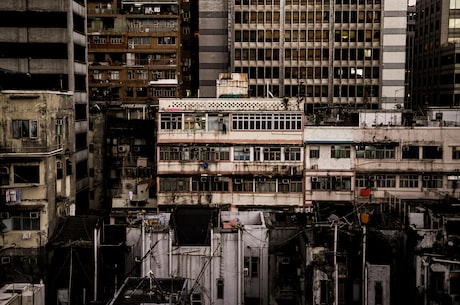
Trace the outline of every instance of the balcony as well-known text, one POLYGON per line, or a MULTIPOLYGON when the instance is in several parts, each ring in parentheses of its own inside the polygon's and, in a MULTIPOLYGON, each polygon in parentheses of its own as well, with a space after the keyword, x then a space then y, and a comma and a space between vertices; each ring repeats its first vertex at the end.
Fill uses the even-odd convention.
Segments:
POLYGON ((18 146, 0 145, 0 157, 48 157, 59 154, 63 152, 63 144, 58 144, 51 146, 18 146))

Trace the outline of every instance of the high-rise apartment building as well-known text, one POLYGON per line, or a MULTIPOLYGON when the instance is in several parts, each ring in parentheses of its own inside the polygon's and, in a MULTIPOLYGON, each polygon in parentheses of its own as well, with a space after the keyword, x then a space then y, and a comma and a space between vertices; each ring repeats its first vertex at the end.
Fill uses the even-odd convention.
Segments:
POLYGON ((417 22, 414 55, 414 102, 416 109, 423 109, 427 106, 456 106, 460 105, 460 79, 458 75, 460 71, 456 63, 460 62, 460 48, 457 46, 460 41, 460 20, 457 13, 460 6, 460 2, 456 1, 441 1, 421 0, 416 3, 417 22))
MULTIPOLYGON (((250 97, 303 97, 307 103, 328 106, 339 106, 353 108, 393 109, 403 105, 404 97, 405 42, 407 5, 398 1, 366 0, 327 0, 323 1, 305 0, 235 0, 228 3, 226 21, 223 13, 214 12, 200 13, 200 68, 204 65, 202 58, 209 48, 203 41, 213 41, 212 50, 223 50, 228 47, 230 62, 229 72, 248 73, 249 79, 250 97), (222 26, 227 21, 228 36, 225 40, 222 26)), ((204 79, 207 75, 200 73, 200 90, 204 91, 205 85, 213 80, 215 76, 204 79)), ((220 64, 225 63, 226 55, 222 53, 220 64)), ((204 57, 208 62, 212 57, 204 57)), ((217 64, 213 64, 213 68, 217 69, 217 64)))
POLYGON ((77 151, 73 165, 73 172, 76 177, 76 213, 84 213, 88 207, 88 142, 87 138, 88 124, 87 67, 86 30, 86 12, 85 1, 80 0, 51 1, 47 0, 24 0, 20 1, 0 1, 0 68, 4 71, 0 85, 3 89, 73 91, 73 106, 75 113, 75 147, 77 151))

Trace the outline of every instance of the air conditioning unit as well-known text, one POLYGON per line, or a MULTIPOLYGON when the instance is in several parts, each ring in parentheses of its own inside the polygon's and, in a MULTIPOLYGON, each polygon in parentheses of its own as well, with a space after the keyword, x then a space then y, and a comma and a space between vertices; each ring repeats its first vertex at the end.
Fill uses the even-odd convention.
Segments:
POLYGON ((207 177, 203 176, 200 178, 201 183, 202 182, 207 182, 207 177))
POLYGON ((11 263, 11 259, 10 256, 2 256, 1 259, 1 264, 9 264, 11 263))
POLYGON ((217 176, 215 177, 214 178, 214 182, 221 182, 222 181, 222 177, 218 176, 217 176))
POLYGON ((423 181, 430 181, 431 179, 431 177, 429 176, 423 176, 423 181))
POLYGON ((242 178, 234 178, 234 184, 242 184, 243 180, 242 178))
POLYGON ((289 184, 290 183, 290 179, 282 179, 281 183, 284 184, 289 184))
POLYGON ((201 118, 199 117, 195 117, 195 122, 201 122, 201 118))
POLYGON ((31 219, 35 219, 39 218, 39 214, 41 213, 38 212, 30 212, 29 214, 29 218, 31 219))
POLYGON ((317 177, 313 177, 311 178, 312 182, 318 182, 319 180, 319 178, 317 177))
POLYGON ((409 151, 410 147, 409 149, 409 146, 403 146, 402 149, 404 151, 409 151))
POLYGON ((335 181, 339 182, 342 181, 342 177, 340 176, 336 176, 335 179, 335 181))
MULTIPOLYGON (((179 152, 180 151, 179 147, 173 147, 172 150, 174 152, 179 152)), ((185 152, 185 149, 184 150, 185 152)))
POLYGON ((218 117, 218 122, 221 123, 225 120, 224 119, 223 117, 218 117))
POLYGON ((210 150, 208 151, 212 152, 216 152, 216 148, 212 147, 208 149, 210 150))
POLYGON ((250 148, 244 148, 243 151, 246 152, 250 152, 250 148))
POLYGON ((269 153, 270 152, 270 148, 264 148, 263 151, 265 153, 269 153))

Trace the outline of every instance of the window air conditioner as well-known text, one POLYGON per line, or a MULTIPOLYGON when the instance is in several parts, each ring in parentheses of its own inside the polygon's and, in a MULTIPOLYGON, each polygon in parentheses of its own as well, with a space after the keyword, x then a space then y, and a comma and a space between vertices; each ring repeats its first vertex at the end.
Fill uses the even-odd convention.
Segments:
POLYGON ((403 146, 402 149, 404 151, 409 151, 409 146, 403 146))
POLYGON ((427 181, 431 180, 431 177, 429 176, 423 176, 423 181, 427 181))
POLYGON ((284 184, 289 184, 290 183, 290 179, 282 179, 281 183, 284 184))
POLYGON ((313 177, 311 178, 312 182, 318 182, 319 180, 319 178, 317 177, 313 177))
POLYGON ((39 212, 30 212, 29 214, 29 218, 34 219, 40 218, 39 217, 39 212))

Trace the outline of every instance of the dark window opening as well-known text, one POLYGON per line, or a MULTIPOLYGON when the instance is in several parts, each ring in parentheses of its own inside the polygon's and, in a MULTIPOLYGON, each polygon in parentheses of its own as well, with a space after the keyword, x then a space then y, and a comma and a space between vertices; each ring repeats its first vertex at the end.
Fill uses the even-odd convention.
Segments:
POLYGON ((88 177, 88 165, 86 160, 82 161, 81 161, 76 164, 76 178, 79 179, 83 178, 88 177))
POLYGON ((224 297, 224 280, 220 278, 218 279, 217 280, 217 298, 219 299, 223 299, 224 297))
POLYGON ((407 145, 402 147, 402 158, 405 159, 418 159, 419 157, 419 146, 411 146, 407 145))
POLYGON ((76 104, 75 107, 75 119, 76 121, 85 120, 87 119, 87 109, 86 104, 76 104))
POLYGON ((443 153, 442 147, 440 146, 423 146, 422 149, 422 155, 423 159, 442 159, 443 153))
POLYGON ((79 133, 81 134, 76 134, 75 139, 76 145, 76 149, 78 150, 82 150, 87 148, 87 133, 79 133))
POLYGON ((38 165, 32 166, 15 165, 14 168, 14 183, 39 183, 40 181, 39 170, 39 166, 38 165))

